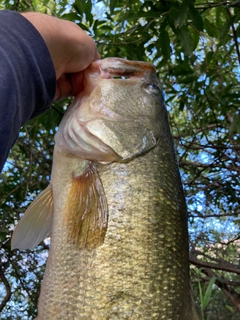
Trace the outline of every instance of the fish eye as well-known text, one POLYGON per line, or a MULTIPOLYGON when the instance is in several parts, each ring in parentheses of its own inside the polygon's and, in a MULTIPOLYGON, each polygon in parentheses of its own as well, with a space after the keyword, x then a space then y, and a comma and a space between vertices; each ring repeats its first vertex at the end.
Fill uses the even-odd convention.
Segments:
POLYGON ((160 88, 156 85, 152 83, 145 83, 143 86, 144 89, 147 93, 152 94, 159 94, 160 92, 160 88))

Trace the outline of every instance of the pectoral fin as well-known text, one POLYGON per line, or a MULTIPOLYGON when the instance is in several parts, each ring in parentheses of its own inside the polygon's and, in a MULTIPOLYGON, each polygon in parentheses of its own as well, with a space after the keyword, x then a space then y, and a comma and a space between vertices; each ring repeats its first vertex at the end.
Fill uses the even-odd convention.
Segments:
POLYGON ((50 235, 52 223, 53 209, 53 200, 52 187, 50 183, 47 188, 39 194, 33 202, 28 208, 14 230, 11 242, 11 246, 12 250, 17 248, 21 250, 28 249, 32 249, 36 246, 43 240, 50 235))
POLYGON ((65 207, 66 217, 65 221, 68 231, 68 240, 76 245, 80 248, 95 248, 101 245, 104 241, 107 228, 108 216, 108 207, 103 187, 96 167, 92 164, 90 164, 86 171, 81 176, 73 177, 72 184, 68 194, 68 198, 65 207))

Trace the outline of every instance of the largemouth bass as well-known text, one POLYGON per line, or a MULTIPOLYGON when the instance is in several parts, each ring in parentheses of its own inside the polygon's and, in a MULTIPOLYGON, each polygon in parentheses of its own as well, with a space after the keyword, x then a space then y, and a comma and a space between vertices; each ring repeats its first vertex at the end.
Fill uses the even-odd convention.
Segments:
POLYGON ((14 231, 11 248, 31 249, 51 233, 51 244, 38 305, 38 320, 83 319, 88 320, 143 319, 194 320, 189 283, 188 240, 186 206, 169 126, 167 113, 154 67, 150 63, 131 61, 115 58, 94 61, 84 74, 85 89, 75 100, 65 115, 55 136, 55 143, 51 181, 47 189, 40 194, 30 206, 14 231))

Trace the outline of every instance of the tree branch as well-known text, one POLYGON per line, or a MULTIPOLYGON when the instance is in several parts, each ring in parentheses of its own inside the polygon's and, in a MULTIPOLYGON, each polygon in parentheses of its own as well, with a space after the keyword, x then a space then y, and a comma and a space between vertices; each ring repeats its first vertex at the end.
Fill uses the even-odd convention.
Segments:
POLYGON ((234 2, 223 0, 225 1, 215 2, 211 2, 199 3, 195 4, 196 8, 199 9, 204 10, 204 11, 208 9, 215 8, 220 6, 229 7, 239 7, 239 5, 240 5, 238 1, 232 1, 234 2))
MULTIPOLYGON (((200 168, 219 168, 220 166, 220 164, 218 163, 214 163, 215 161, 211 163, 207 163, 195 162, 183 160, 178 164, 182 167, 188 165, 194 166, 200 168)), ((235 171, 240 173, 240 168, 233 166, 226 166, 226 164, 224 168, 230 171, 235 171)))
POLYGON ((234 266, 233 267, 222 265, 224 264, 218 264, 206 262, 202 261, 198 259, 192 254, 190 252, 189 257, 189 262, 195 265, 200 268, 204 267, 206 268, 218 270, 235 273, 240 275, 240 270, 239 268, 234 266))
POLYGON ((219 214, 207 214, 205 215, 200 213, 200 211, 197 215, 193 214, 189 214, 188 217, 194 218, 198 217, 199 218, 212 218, 210 217, 219 218, 229 216, 236 216, 240 215, 240 212, 231 213, 219 214))
POLYGON ((197 260, 196 256, 199 255, 203 256, 207 258, 211 261, 213 261, 217 263, 217 265, 221 265, 227 267, 233 268, 237 268, 238 270, 238 266, 233 264, 233 263, 228 262, 221 258, 215 258, 209 255, 194 248, 191 251, 191 253, 197 260))
POLYGON ((6 305, 9 300, 10 300, 12 292, 11 294, 11 288, 9 283, 6 277, 5 276, 4 271, 2 265, 0 267, 0 277, 4 285, 6 290, 6 294, 0 305, 0 313, 6 305))

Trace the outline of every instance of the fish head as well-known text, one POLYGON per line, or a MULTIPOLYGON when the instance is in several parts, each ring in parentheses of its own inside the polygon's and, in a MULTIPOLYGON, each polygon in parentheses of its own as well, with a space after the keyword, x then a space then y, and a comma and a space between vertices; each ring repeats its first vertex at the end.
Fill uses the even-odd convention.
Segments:
POLYGON ((164 103, 160 84, 153 65, 149 63, 113 58, 107 58, 107 59, 95 61, 91 65, 85 72, 85 90, 77 97, 68 111, 60 125, 59 130, 55 138, 57 147, 68 152, 86 159, 103 162, 122 161, 128 161, 148 151, 156 146, 160 137, 162 130, 162 125, 167 115, 164 103))

